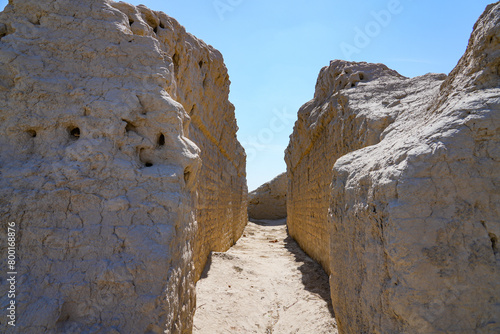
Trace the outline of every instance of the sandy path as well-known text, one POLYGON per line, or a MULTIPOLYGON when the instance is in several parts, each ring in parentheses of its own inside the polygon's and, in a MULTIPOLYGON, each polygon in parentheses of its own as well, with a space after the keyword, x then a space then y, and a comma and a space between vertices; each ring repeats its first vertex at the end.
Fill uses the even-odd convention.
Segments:
POLYGON ((285 220, 249 222, 243 237, 227 253, 213 253, 211 264, 207 265, 204 275, 197 285, 197 309, 194 319, 194 333, 204 334, 237 333, 302 333, 306 334, 337 333, 336 324, 332 314, 327 276, 319 265, 309 258, 287 234, 285 220))

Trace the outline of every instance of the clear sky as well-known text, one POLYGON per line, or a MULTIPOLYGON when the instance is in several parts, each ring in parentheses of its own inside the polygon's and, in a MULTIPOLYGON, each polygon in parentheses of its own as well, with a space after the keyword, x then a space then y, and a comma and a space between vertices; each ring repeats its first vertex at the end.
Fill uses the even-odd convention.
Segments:
MULTIPOLYGON (((487 5, 494 1, 474 0, 360 0, 355 1, 322 0, 129 0, 133 5, 143 4, 154 10, 160 10, 175 18, 190 32, 222 52, 228 69, 231 82, 230 100, 236 106, 236 115, 239 128, 238 138, 247 151, 247 174, 249 191, 285 171, 284 154, 300 106, 313 97, 317 76, 321 68, 328 65, 330 60, 337 59, 383 63, 405 76, 412 77, 430 72, 449 73, 464 52, 474 24, 487 5)), ((0 0, 0 5, 6 6, 7 1, 0 0)))

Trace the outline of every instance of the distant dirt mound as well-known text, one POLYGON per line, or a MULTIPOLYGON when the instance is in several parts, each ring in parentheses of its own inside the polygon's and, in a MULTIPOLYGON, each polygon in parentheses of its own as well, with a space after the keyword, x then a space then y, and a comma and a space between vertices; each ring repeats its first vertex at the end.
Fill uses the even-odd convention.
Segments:
POLYGON ((258 219, 279 219, 287 217, 286 207, 287 181, 286 173, 282 173, 269 182, 265 183, 255 190, 249 193, 248 202, 248 214, 249 218, 258 219))

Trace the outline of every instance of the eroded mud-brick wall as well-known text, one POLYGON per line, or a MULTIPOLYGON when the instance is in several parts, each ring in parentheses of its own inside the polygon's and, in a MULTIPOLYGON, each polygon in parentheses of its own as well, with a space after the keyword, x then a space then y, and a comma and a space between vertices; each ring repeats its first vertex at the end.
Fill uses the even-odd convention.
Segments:
MULTIPOLYGON (((235 220, 226 220, 215 229, 224 248, 235 241, 246 223, 246 190, 244 170, 244 152, 236 141, 234 113, 227 99, 229 81, 219 53, 188 33, 174 20, 163 14, 148 9, 104 0, 37 1, 13 0, 0 15, 0 217, 2 225, 13 220, 17 225, 18 282, 16 331, 25 333, 64 332, 190 332, 195 302, 194 287, 196 276, 195 261, 200 272, 204 259, 197 248, 208 232, 199 226, 205 222, 196 197, 208 192, 201 185, 210 184, 215 190, 210 203, 221 212, 234 212, 235 220), (187 47, 197 63, 182 63, 188 56, 180 52, 187 47), (198 116, 192 114, 196 108, 186 102, 196 92, 198 116), (218 179, 207 174, 206 169, 225 172, 218 179), (202 120, 207 124, 206 131, 201 129, 202 120), (219 197, 217 191, 229 193, 219 197)), ((5 329, 7 317, 1 317, 0 324, 5 329)), ((9 302, 2 293, 2 308, 9 302)))
POLYGON ((198 195, 196 215, 197 231, 193 244, 197 279, 200 275, 210 251, 225 251, 239 239, 247 222, 246 154, 236 137, 237 128, 233 105, 228 100, 230 80, 220 52, 185 31, 184 27, 161 12, 153 12, 143 6, 135 7, 120 3, 120 8, 134 21, 142 21, 147 23, 148 33, 154 33, 162 44, 164 53, 172 59, 171 68, 175 83, 169 91, 188 113, 191 119, 188 136, 200 149, 202 163, 196 188, 198 195))
MULTIPOLYGON (((356 63, 337 60, 331 62, 330 66, 323 68, 318 77, 314 99, 303 105, 298 113, 298 120, 295 125, 288 148, 285 153, 288 179, 287 206, 287 222, 290 234, 312 258, 320 262, 328 273, 330 269, 330 240, 327 220, 330 207, 332 168, 337 159, 347 153, 378 142, 383 131, 393 121, 401 108, 401 101, 409 92, 436 89, 443 79, 444 75, 430 75, 415 79, 406 79, 394 71, 381 64, 356 63)), ((418 100, 411 100, 411 104, 418 105, 422 103, 418 100)))
POLYGON ((347 333, 396 333, 497 332, 499 328, 499 282, 500 261, 498 249, 500 161, 498 151, 500 140, 499 77, 500 4, 489 5, 475 26, 466 53, 449 76, 433 74, 407 79, 382 65, 334 61, 320 72, 314 99, 301 107, 286 155, 288 180, 288 223, 290 233, 306 251, 323 264, 329 272, 333 306, 340 331, 347 333))
POLYGON ((498 238, 500 231, 500 76, 498 71, 500 64, 500 3, 488 7, 475 26, 466 52, 450 75, 430 98, 411 93, 400 101, 402 108, 395 120, 385 131, 380 143, 346 155, 337 160, 332 179, 331 215, 329 219, 331 252, 331 293, 339 328, 348 333, 368 332, 373 333, 495 333, 500 331, 500 255, 498 251, 498 238), (422 107, 415 107, 411 100, 427 101, 422 107))

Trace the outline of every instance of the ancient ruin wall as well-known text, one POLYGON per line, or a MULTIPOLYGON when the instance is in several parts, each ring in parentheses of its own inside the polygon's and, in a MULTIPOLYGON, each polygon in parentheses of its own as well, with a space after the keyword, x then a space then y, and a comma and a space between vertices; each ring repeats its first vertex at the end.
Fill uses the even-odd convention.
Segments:
POLYGON ((246 154, 236 138, 237 128, 233 105, 228 100, 230 80, 220 52, 185 31, 184 27, 161 12, 153 12, 142 6, 135 7, 124 3, 115 4, 134 21, 143 21, 149 24, 145 28, 151 33, 156 30, 155 36, 162 44, 163 50, 172 60, 173 72, 175 84, 169 92, 187 111, 191 119, 188 136, 201 150, 200 155, 202 162, 196 187, 198 195, 196 215, 197 231, 193 245, 195 258, 196 278, 200 277, 207 259, 211 251, 226 251, 239 239, 247 222, 246 154))
POLYGON ((411 96, 418 93, 424 100, 433 90, 437 90, 445 75, 430 75, 413 79, 408 79, 380 64, 356 63, 337 60, 331 62, 329 66, 322 69, 318 78, 314 99, 303 105, 298 113, 298 118, 285 155, 288 179, 287 206, 287 223, 290 234, 310 256, 322 264, 326 271, 330 272, 330 242, 328 222, 328 213, 330 206, 332 167, 337 159, 347 153, 379 142, 381 134, 386 127, 393 122, 405 104, 410 104, 415 107, 421 105, 424 101, 411 96))
MULTIPOLYGON (((331 289, 334 308, 339 327, 344 333, 495 333, 500 331, 500 254, 498 250, 498 239, 500 231, 500 72, 500 3, 488 7, 475 26, 466 52, 456 67, 425 106, 415 108, 400 101, 403 107, 395 122, 386 129, 379 144, 347 154, 336 161, 332 182, 331 216, 329 222, 331 241, 331 289)), ((419 94, 414 99, 423 99, 419 94)))
POLYGON ((253 191, 249 193, 248 200, 248 214, 249 218, 258 219, 281 219, 287 217, 286 206, 287 184, 287 178, 286 173, 282 173, 269 182, 265 183, 253 191))
MULTIPOLYGON (((203 239, 218 238, 198 226, 209 220, 201 218, 196 193, 206 194, 216 211, 210 219, 222 211, 237 218, 213 229, 221 240, 212 247, 226 247, 236 240, 246 221, 246 193, 243 151, 235 139, 236 127, 232 107, 227 100, 229 82, 219 53, 187 33, 174 19, 146 8, 102 0, 69 1, 13 0, 0 15, 0 210, 1 224, 11 221, 17 225, 18 283, 20 287, 17 297, 17 332, 124 332, 137 333, 190 332, 194 307, 195 257, 200 268, 204 258, 192 256, 203 239), (195 64, 182 62, 190 56, 197 59, 195 64), (187 102, 197 100, 197 109, 187 102)), ((5 329, 7 317, 1 317, 0 326, 5 329)), ((7 304, 6 294, 1 294, 2 307, 7 304)), ((6 253, 2 242, 0 252, 6 253)), ((2 281, 2 292, 7 283, 2 281)))

